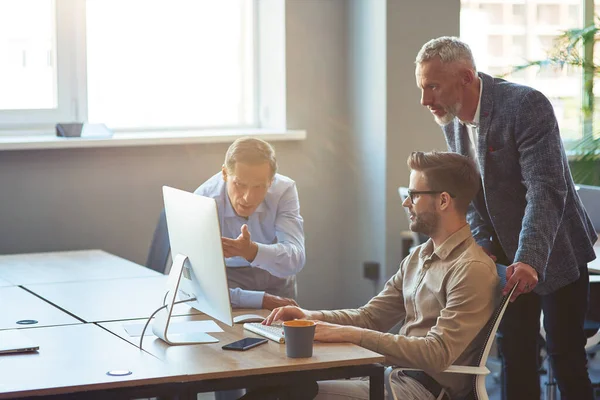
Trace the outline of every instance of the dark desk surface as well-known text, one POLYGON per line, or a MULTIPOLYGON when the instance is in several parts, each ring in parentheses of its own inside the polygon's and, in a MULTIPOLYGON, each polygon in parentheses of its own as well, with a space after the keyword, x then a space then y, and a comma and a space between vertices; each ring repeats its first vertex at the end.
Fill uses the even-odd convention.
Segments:
POLYGON ((39 253, 7 255, 0 256, 0 279, 15 285, 83 281, 108 279, 157 276, 161 274, 127 260, 100 250, 75 251, 39 253))
POLYGON ((82 322, 36 296, 17 286, 10 287, 0 287, 0 330, 8 329, 40 327, 59 325, 78 324, 82 322), (28 325, 17 324, 16 322, 23 320, 33 320, 38 321, 36 324, 28 325))

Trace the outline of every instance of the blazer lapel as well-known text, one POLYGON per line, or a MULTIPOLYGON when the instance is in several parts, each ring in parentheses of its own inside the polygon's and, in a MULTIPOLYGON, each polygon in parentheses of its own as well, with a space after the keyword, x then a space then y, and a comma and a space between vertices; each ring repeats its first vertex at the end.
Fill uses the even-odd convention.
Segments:
POLYGON ((480 116, 477 147, 478 159, 483 181, 485 174, 485 168, 488 148, 487 143, 487 137, 490 126, 493 107, 493 88, 494 82, 492 77, 483 73, 479 73, 483 85, 481 102, 480 107, 480 116))

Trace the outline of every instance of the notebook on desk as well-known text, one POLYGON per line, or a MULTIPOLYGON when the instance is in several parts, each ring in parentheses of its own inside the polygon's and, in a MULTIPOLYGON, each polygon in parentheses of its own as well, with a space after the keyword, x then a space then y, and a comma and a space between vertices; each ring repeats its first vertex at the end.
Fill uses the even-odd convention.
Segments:
POLYGON ((5 331, 0 331, 0 355, 9 354, 29 352, 33 352, 39 350, 39 345, 30 340, 27 336, 18 330, 7 330, 5 331))

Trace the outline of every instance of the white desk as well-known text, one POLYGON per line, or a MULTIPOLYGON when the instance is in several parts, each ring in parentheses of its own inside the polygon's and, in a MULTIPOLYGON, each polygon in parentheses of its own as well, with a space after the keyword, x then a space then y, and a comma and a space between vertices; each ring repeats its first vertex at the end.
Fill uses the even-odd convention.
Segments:
POLYGON ((141 277, 159 276, 161 274, 132 262, 100 250, 85 250, 78 251, 38 253, 7 255, 0 256, 0 279, 15 285, 83 281, 106 279, 141 277))
MULTIPOLYGON (((154 277, 115 279, 107 279, 77 282, 25 285, 24 287, 47 301, 87 322, 93 322, 147 318, 162 304, 166 287, 167 275, 159 275, 154 277)), ((185 304, 178 304, 174 310, 175 315, 184 315, 197 314, 198 312, 185 304)))
POLYGON ((0 330, 22 328, 42 327, 47 326, 76 324, 80 324, 81 321, 62 311, 36 296, 17 286, 0 288, 0 330), (25 320, 33 320, 38 322, 34 324, 17 324, 17 321, 22 321, 25 320))
MULTIPOLYGON (((40 328, 23 330, 23 334, 40 346, 39 352, 0 356, 0 399, 4 399, 28 396, 67 394, 76 391, 108 389, 126 386, 141 385, 157 381, 168 381, 171 375, 168 366, 147 353, 139 350, 103 329, 93 324, 81 324, 65 326, 40 328), (126 376, 110 376, 106 373, 113 370, 129 370, 133 374, 126 376)), ((104 398, 113 398, 109 394, 104 398)))

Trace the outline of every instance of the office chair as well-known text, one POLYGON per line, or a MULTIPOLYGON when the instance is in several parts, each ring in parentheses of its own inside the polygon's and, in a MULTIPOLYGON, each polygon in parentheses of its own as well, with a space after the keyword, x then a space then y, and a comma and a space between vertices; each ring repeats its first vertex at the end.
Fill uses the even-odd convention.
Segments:
MULTIPOLYGON (((464 400, 489 400, 485 384, 485 378, 490 372, 486 365, 489 354, 499 325, 509 302, 510 298, 516 288, 516 284, 511 291, 505 296, 504 296, 487 323, 482 329, 486 332, 485 341, 477 360, 475 366, 466 366, 452 365, 445 370, 446 373, 455 373, 473 375, 473 387, 472 391, 464 400)), ((389 380, 391 376, 391 371, 395 369, 400 370, 418 370, 412 368, 388 367, 386 370, 386 378, 385 382, 388 392, 396 400, 393 394, 389 380)), ((499 287, 502 288, 506 285, 506 266, 497 263, 497 272, 500 279, 499 287)))
POLYGON ((163 209, 160 214, 157 225, 155 229, 146 263, 146 267, 161 273, 165 275, 170 254, 170 245, 165 210, 163 209))

